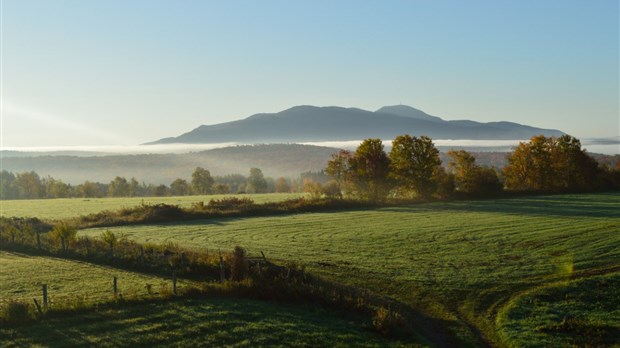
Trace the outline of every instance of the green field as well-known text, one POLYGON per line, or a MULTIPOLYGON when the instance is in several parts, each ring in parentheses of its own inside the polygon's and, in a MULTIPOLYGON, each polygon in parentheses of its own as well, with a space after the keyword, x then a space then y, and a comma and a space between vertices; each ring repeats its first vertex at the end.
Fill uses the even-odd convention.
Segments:
MULTIPOLYGON (((287 262, 293 261, 307 266, 309 270, 341 282, 363 287, 399 300, 419 311, 419 325, 448 328, 455 339, 465 344, 480 345, 486 340, 496 344, 514 344, 515 325, 501 326, 501 333, 496 322, 498 312, 505 313, 505 306, 512 306, 524 292, 549 284, 586 277, 588 273, 598 274, 617 273, 620 260, 620 193, 544 196, 482 201, 461 201, 363 210, 267 217, 218 219, 167 224, 121 227, 110 229, 141 242, 174 242, 182 246, 198 249, 231 249, 236 245, 245 246, 252 255, 264 251, 267 257, 287 262)), ((80 231, 81 235, 98 236, 104 229, 80 231)), ((620 301, 615 297, 612 304, 617 307, 620 301)))
POLYGON ((188 300, 142 304, 49 319, 32 325, 0 329, 0 339, 2 347, 22 347, 26 346, 47 347, 166 347, 171 346, 182 347, 227 346, 250 347, 262 346, 301 347, 375 347, 396 346, 398 342, 387 341, 380 336, 363 329, 364 323, 361 318, 343 313, 336 313, 307 305, 294 305, 237 299, 209 299, 205 300, 188 300))
POLYGON ((116 211, 122 208, 127 208, 136 206, 142 204, 156 204, 163 203, 171 205, 177 205, 181 207, 191 207, 192 203, 201 201, 207 203, 212 199, 220 199, 224 197, 236 197, 252 199, 256 203, 276 202, 291 199, 298 198, 304 195, 303 193, 276 193, 272 194, 219 195, 195 196, 156 197, 106 198, 74 198, 27 200, 0 200, 0 216, 10 217, 14 216, 19 217, 36 217, 42 219, 61 219, 96 213, 106 210, 116 211))
POLYGON ((118 277, 118 292, 126 297, 139 297, 147 295, 146 284, 152 284, 154 291, 158 291, 163 286, 171 287, 171 280, 130 272, 108 267, 99 266, 88 263, 49 257, 33 256, 10 252, 0 251, 0 304, 9 300, 18 300, 23 302, 32 303, 33 298, 41 299, 42 295, 41 284, 48 284, 48 294, 50 301, 58 303, 72 302, 77 300, 89 303, 109 301, 113 299, 113 277, 118 277))
POLYGON ((505 335, 507 341, 515 342, 515 346, 584 346, 601 347, 619 343, 620 335, 620 272, 599 276, 594 276, 569 282, 565 281, 529 291, 515 297, 504 309, 497 319, 497 323, 501 334, 505 335))

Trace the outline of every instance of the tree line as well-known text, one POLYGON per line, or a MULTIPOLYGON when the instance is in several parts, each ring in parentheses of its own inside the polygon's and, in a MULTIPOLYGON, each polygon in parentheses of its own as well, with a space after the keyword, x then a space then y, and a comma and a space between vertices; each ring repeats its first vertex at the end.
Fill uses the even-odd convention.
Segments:
POLYGON ((474 155, 466 151, 448 151, 448 162, 443 164, 431 137, 402 135, 394 140, 390 152, 386 154, 382 141, 378 139, 366 139, 353 151, 342 150, 332 155, 324 171, 302 173, 295 181, 282 177, 276 179, 265 177, 260 168, 251 168, 248 175, 234 174, 213 177, 207 168, 195 167, 190 180, 178 178, 168 185, 157 185, 140 183, 134 178, 128 179, 118 176, 108 183, 87 181, 74 186, 49 176, 41 178, 35 171, 14 174, 5 170, 0 173, 0 199, 26 199, 79 197, 88 198, 107 197, 174 196, 216 194, 287 192, 308 192, 313 197, 346 197, 371 201, 381 201, 387 198, 445 198, 453 196, 483 197, 496 195, 506 191, 522 191, 551 193, 596 191, 620 188, 620 161, 613 168, 607 163, 600 163, 581 148, 580 140, 568 135, 557 137, 534 136, 527 142, 522 142, 512 152, 507 154, 508 164, 502 168, 478 165, 474 155))
POLYGON ((240 174, 233 174, 222 176, 212 176, 209 170, 196 166, 189 180, 178 178, 168 185, 157 185, 141 183, 136 179, 117 176, 108 183, 86 181, 78 185, 72 185, 50 176, 41 177, 34 171, 15 173, 4 170, 0 172, 0 199, 29 199, 62 198, 138 197, 161 196, 176 196, 218 194, 289 192, 303 192, 304 182, 309 177, 315 177, 316 173, 302 173, 298 179, 292 180, 282 177, 275 179, 264 176, 260 168, 251 168, 247 177, 240 174))
POLYGON ((355 198, 372 201, 381 201, 387 198, 417 198, 427 199, 433 197, 444 198, 455 196, 483 197, 496 195, 504 191, 521 191, 551 193, 596 191, 620 188, 620 163, 614 169, 605 164, 600 164, 582 148, 579 140, 569 135, 558 137, 533 136, 529 142, 522 142, 508 155, 508 165, 500 169, 477 165, 474 155, 464 150, 448 152, 449 159, 447 166, 443 166, 437 149, 429 137, 402 135, 395 138, 390 152, 386 153, 381 139, 365 139, 354 152, 342 150, 329 160, 325 172, 333 179, 317 188, 323 195, 355 198))

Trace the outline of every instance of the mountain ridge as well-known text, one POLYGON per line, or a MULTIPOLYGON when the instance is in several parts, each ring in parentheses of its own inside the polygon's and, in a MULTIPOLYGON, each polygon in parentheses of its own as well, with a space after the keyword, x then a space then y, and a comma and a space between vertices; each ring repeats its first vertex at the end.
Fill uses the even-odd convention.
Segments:
POLYGON ((331 141, 342 141, 372 138, 392 139, 400 134, 424 135, 437 139, 508 140, 528 139, 535 135, 557 136, 565 134, 557 129, 546 129, 505 121, 483 123, 467 120, 446 121, 439 117, 430 115, 418 109, 405 105, 384 106, 373 112, 357 108, 347 108, 336 106, 319 107, 308 105, 299 105, 276 113, 257 113, 243 119, 211 125, 202 125, 190 131, 175 137, 169 137, 150 142, 144 145, 174 143, 205 143, 236 142, 253 144, 264 143, 331 141))

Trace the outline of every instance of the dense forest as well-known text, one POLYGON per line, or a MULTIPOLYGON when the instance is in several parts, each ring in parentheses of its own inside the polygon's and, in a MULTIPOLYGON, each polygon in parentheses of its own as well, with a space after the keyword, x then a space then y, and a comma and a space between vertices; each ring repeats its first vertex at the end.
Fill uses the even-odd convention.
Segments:
POLYGON ((264 176, 261 168, 251 168, 247 176, 240 174, 232 174, 221 176, 212 176, 209 170, 197 166, 191 174, 191 180, 177 178, 168 185, 161 184, 157 185, 140 182, 135 178, 127 178, 119 176, 107 183, 88 181, 73 186, 51 176, 41 177, 34 171, 14 173, 3 170, 0 174, 0 199, 38 199, 65 198, 140 197, 182 196, 193 195, 226 194, 303 192, 305 187, 311 182, 325 182, 328 178, 322 171, 301 173, 295 180, 283 177, 273 178, 264 176))

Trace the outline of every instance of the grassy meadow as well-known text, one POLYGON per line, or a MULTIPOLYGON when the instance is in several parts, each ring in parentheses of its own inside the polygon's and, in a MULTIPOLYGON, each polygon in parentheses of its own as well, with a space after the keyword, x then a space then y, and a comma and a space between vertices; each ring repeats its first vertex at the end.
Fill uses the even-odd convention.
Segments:
POLYGON ((386 340, 374 333, 363 329, 363 319, 349 314, 332 312, 312 306, 296 305, 239 299, 188 299, 179 301, 154 302, 106 309, 63 317, 52 318, 32 325, 0 329, 0 338, 3 347, 22 347, 26 346, 47 347, 127 347, 208 346, 217 347, 226 346, 245 347, 268 346, 295 347, 351 347, 375 347, 398 346, 399 342, 386 340))
MULTIPOLYGON (((512 314, 521 309, 521 304, 533 289, 553 295, 542 297, 541 306, 550 306, 556 295, 563 292, 556 285, 566 283, 571 294, 583 289, 577 282, 586 280, 591 274, 616 276, 620 271, 620 193, 542 196, 478 201, 458 201, 373 209, 267 217, 218 219, 153 225, 109 228, 134 240, 152 243, 174 242, 181 246, 202 250, 231 249, 236 245, 245 246, 252 255, 264 251, 268 258, 305 265, 310 271, 344 283, 366 288, 399 300, 418 311, 419 325, 429 330, 448 328, 451 335, 464 344, 518 345, 519 333, 527 329, 527 323, 515 324, 519 317, 512 314)), ((609 296, 611 306, 617 310, 620 300, 606 289, 601 296, 609 296)), ((106 229, 81 230, 80 235, 97 236, 106 229)), ((562 317, 546 317, 550 321, 540 325, 561 325, 562 317)), ((601 322, 594 330, 609 332, 610 326, 601 322)), ((542 330, 540 335, 553 340, 553 332, 542 330)), ((597 306, 588 301, 583 306, 597 306)))
MULTIPOLYGON (((146 284, 151 284, 154 292, 160 291, 162 287, 171 288, 171 281, 167 279, 82 262, 58 258, 38 256, 32 256, 24 254, 0 251, 0 307, 5 301, 16 300, 32 303, 32 299, 37 298, 41 302, 42 294, 41 284, 48 284, 48 298, 53 303, 80 301, 88 303, 93 303, 109 301, 113 299, 113 277, 118 277, 118 292, 125 297, 140 297, 148 295, 146 284)), ((182 287, 182 281, 177 286, 182 287)))
POLYGON ((252 199, 256 203, 276 202, 301 197, 304 193, 274 193, 270 194, 219 195, 185 196, 161 197, 126 197, 116 198, 112 197, 98 198, 69 198, 24 200, 0 200, 0 216, 13 217, 36 217, 42 219, 63 219, 96 213, 107 210, 114 211, 124 208, 133 207, 142 204, 158 204, 162 203, 189 208, 193 203, 202 201, 206 203, 212 199, 220 199, 224 197, 235 197, 252 199))

